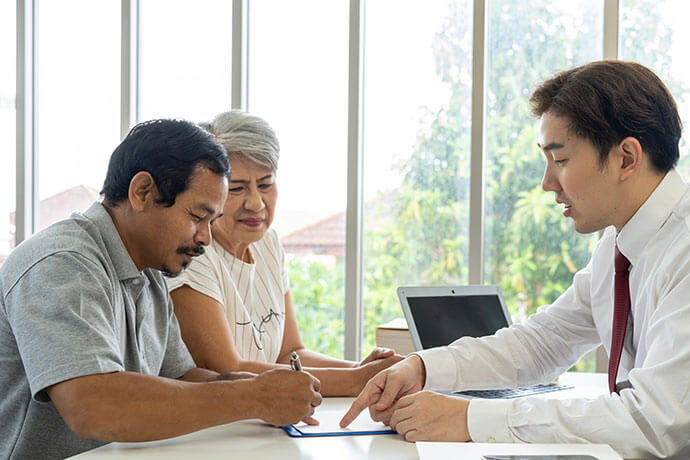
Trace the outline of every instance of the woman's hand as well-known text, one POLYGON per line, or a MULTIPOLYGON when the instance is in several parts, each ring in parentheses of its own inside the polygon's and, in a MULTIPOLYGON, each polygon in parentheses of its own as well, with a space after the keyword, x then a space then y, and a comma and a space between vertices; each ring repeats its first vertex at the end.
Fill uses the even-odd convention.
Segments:
MULTIPOLYGON (((404 359, 403 356, 395 354, 391 351, 386 358, 379 358, 365 363, 354 369, 353 394, 355 396, 360 393, 367 383, 367 382, 381 371, 404 359)), ((365 359, 362 363, 363 363, 367 360, 365 359)), ((367 359, 372 355, 370 354, 367 359)))
POLYGON ((404 356, 395 354, 394 350, 388 348, 376 347, 356 366, 355 389, 357 394, 362 390, 367 382, 378 373, 383 370, 404 359, 404 356))
POLYGON ((394 350, 388 348, 376 347, 371 351, 369 355, 362 360, 357 366, 363 366, 371 362, 378 360, 387 358, 395 354, 394 350))

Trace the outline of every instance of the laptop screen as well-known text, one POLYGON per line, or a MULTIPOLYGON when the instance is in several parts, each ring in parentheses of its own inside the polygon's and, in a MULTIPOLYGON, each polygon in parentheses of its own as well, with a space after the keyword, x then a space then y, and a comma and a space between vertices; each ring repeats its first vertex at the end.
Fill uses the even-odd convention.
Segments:
POLYGON ((410 312, 423 349, 446 345, 463 336, 479 337, 493 334, 498 330, 509 325, 499 298, 498 294, 493 294, 407 297, 410 312))

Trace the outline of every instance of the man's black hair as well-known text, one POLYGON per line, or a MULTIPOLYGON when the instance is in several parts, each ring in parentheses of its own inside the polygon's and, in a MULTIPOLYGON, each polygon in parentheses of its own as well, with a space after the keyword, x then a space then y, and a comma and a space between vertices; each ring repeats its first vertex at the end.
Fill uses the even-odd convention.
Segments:
POLYGON ((682 125, 675 101, 667 87, 655 73, 638 63, 613 60, 603 60, 589 63, 560 73, 540 85, 532 95, 530 101, 533 115, 539 117, 548 112, 569 119, 571 132, 590 141, 599 151, 600 166, 605 165, 611 148, 629 136, 637 139, 649 157, 654 168, 659 172, 665 173, 677 164, 679 157, 679 143, 682 132, 682 125))
POLYGON ((211 135, 193 123, 182 120, 159 119, 141 123, 133 127, 111 156, 106 177, 101 194, 106 205, 114 206, 123 200, 127 199, 131 180, 138 173, 142 171, 150 173, 155 182, 159 195, 156 201, 168 207, 174 205, 176 197, 187 189, 194 174, 198 172, 199 167, 205 168, 216 174, 230 177, 230 167, 226 152, 211 135))

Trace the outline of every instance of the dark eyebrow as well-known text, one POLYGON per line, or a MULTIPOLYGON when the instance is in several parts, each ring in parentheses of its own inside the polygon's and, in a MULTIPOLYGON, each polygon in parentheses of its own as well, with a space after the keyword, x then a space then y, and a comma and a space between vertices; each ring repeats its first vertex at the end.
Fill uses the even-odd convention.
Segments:
POLYGON ((564 147, 564 145, 559 143, 553 142, 551 142, 545 146, 541 146, 541 144, 537 142, 537 146, 542 150, 546 152, 549 151, 559 149, 564 147))
POLYGON ((205 204, 201 204, 197 206, 197 207, 204 210, 206 213, 211 214, 215 214, 216 211, 212 208, 209 206, 205 204))

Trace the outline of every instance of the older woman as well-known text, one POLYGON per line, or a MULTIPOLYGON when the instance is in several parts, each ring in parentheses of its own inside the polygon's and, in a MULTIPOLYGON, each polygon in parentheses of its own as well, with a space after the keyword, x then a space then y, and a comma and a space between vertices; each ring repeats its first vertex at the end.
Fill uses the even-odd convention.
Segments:
POLYGON ((271 229, 278 193, 276 179, 279 145, 274 132, 264 120, 248 114, 234 111, 218 115, 211 123, 202 124, 227 151, 232 170, 228 196, 223 215, 212 227, 213 240, 204 254, 196 258, 179 277, 169 279, 168 283, 183 338, 197 364, 201 367, 219 371, 246 371, 258 373, 288 364, 291 351, 297 351, 305 369, 321 380, 321 394, 333 396, 357 395, 367 381, 377 372, 402 359, 391 350, 377 348, 359 363, 337 359, 306 349, 300 337, 285 264, 285 254, 275 231, 271 229))

